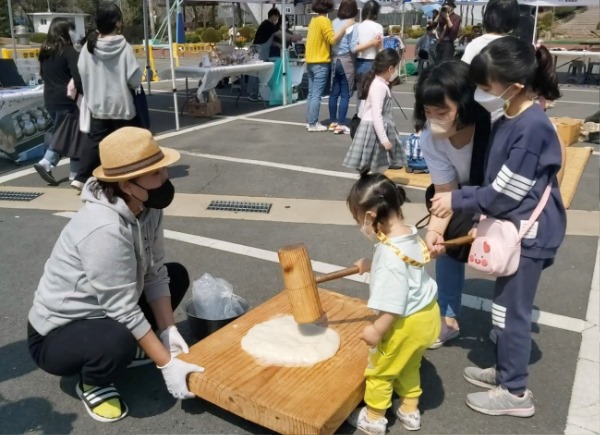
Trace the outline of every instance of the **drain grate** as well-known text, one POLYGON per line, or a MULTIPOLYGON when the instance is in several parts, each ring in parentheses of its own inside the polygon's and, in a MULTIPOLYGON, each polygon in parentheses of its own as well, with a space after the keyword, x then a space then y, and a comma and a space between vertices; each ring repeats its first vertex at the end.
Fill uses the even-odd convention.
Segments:
POLYGON ((44 194, 43 193, 31 192, 24 192, 4 191, 0 191, 0 201, 31 201, 44 194))
POLYGON ((268 214, 272 206, 272 203, 241 202, 235 201, 216 201, 212 201, 207 208, 207 210, 229 211, 238 212, 264 213, 268 214))

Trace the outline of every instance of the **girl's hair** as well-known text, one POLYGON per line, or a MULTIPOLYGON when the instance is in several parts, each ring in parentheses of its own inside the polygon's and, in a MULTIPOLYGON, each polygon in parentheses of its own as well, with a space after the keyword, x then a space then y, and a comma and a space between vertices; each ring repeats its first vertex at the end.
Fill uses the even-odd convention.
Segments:
POLYGON ((38 59, 40 62, 48 59, 54 56, 61 56, 65 48, 72 45, 72 43, 69 32, 71 30, 75 30, 75 25, 65 18, 56 17, 52 20, 48 32, 47 37, 41 47, 38 59))
POLYGON ((358 13, 358 9, 356 0, 342 0, 340 4, 338 9, 337 18, 342 19, 348 19, 355 18, 358 13))
POLYGON ((372 68, 365 76, 362 87, 360 90, 360 94, 359 98, 363 100, 367 98, 370 86, 377 75, 382 74, 390 68, 399 65, 400 61, 400 56, 396 50, 390 48, 380 51, 376 56, 372 68))
POLYGON ((475 124, 481 116, 487 113, 474 99, 475 85, 469 78, 469 66, 462 61, 455 59, 434 64, 432 67, 426 69, 419 77, 415 86, 414 125, 416 131, 421 131, 427 122, 424 106, 446 107, 446 98, 457 105, 456 129, 461 129, 466 126, 475 124))
POLYGON ((118 23, 123 21, 122 13, 119 7, 115 4, 111 2, 101 2, 97 10, 95 22, 96 24, 97 32, 91 33, 87 39, 87 48, 89 52, 93 54, 98 38, 98 33, 104 35, 113 33, 117 28, 118 23))
POLYGON ((95 180, 90 182, 87 187, 89 191, 93 194, 96 199, 100 199, 102 194, 106 197, 110 204, 114 204, 117 202, 117 198, 122 198, 123 200, 127 200, 127 195, 120 188, 118 182, 108 182, 99 180, 95 180))
POLYGON ((505 34, 513 31, 519 26, 520 16, 519 5, 517 0, 490 0, 485 7, 485 10, 483 16, 483 25, 486 32, 490 33, 505 34))
POLYGON ((377 20, 380 9, 380 5, 374 0, 370 0, 362 7, 361 17, 362 21, 366 20, 370 20, 375 21, 377 20))
POLYGON ((375 218, 373 222, 373 227, 376 232, 378 224, 387 221, 393 214, 403 219, 401 207, 406 199, 406 194, 403 188, 398 186, 383 174, 362 172, 360 178, 352 187, 347 198, 347 204, 353 216, 356 220, 359 215, 371 210, 375 211, 375 218))
POLYGON ((318 14, 326 14, 330 12, 334 9, 334 4, 333 0, 313 0, 311 6, 312 11, 318 14))
POLYGON ((469 70, 469 76, 478 85, 489 86, 491 82, 497 82, 507 86, 516 83, 524 85, 526 89, 534 92, 538 95, 550 100, 555 100, 561 97, 553 61, 548 49, 543 45, 536 49, 532 44, 513 36, 508 36, 494 40, 487 46, 472 60, 469 70))

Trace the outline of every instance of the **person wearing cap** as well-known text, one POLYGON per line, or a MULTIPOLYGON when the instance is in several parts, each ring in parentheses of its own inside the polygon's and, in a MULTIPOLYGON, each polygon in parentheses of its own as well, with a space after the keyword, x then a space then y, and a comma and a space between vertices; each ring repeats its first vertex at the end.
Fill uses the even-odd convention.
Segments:
POLYGON ((434 20, 434 23, 437 24, 437 32, 439 41, 436 48, 436 62, 450 59, 454 57, 455 48, 454 43, 458 36, 461 24, 461 17, 454 12, 456 5, 454 0, 445 0, 440 13, 434 20))
POLYGON ((112 382, 128 368, 154 362, 161 371, 168 390, 176 399, 195 397, 187 388, 186 377, 193 372, 203 372, 203 368, 175 358, 179 353, 189 353, 188 347, 175 326, 173 311, 182 300, 189 286, 189 275, 181 264, 164 262, 163 211, 174 199, 174 188, 169 180, 166 168, 180 158, 178 151, 159 147, 148 130, 135 127, 124 127, 108 135, 99 145, 100 164, 82 190, 83 206, 63 229, 44 268, 28 317, 28 342, 30 353, 37 366, 52 375, 80 377, 76 390, 90 416, 99 422, 112 422, 124 418, 129 411, 112 382))

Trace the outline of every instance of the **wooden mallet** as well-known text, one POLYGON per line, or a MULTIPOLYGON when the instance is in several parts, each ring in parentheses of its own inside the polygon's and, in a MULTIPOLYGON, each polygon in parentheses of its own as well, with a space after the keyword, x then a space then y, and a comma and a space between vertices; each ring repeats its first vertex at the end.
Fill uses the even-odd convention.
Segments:
POLYGON ((293 317, 298 324, 304 324, 316 322, 324 316, 318 292, 317 285, 318 284, 358 273, 359 269, 357 265, 315 278, 308 253, 305 245, 301 244, 282 247, 278 252, 279 259, 282 269, 285 290, 289 300, 293 317))

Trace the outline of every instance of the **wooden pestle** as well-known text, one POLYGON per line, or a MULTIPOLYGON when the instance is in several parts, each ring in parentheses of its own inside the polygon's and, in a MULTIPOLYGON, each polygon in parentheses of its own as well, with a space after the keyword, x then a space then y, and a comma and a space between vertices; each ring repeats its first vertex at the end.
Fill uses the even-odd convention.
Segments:
POLYGON ((468 244, 472 243, 475 239, 471 236, 467 235, 468 236, 464 236, 449 240, 446 241, 442 243, 443 246, 451 248, 468 244))
POLYGON ((323 317, 323 312, 316 284, 358 273, 359 269, 355 266, 328 274, 319 277, 315 279, 311 264, 306 247, 302 244, 298 244, 284 247, 278 251, 279 260, 282 268, 285 290, 287 294, 295 321, 299 324, 313 323, 319 320, 323 317))

